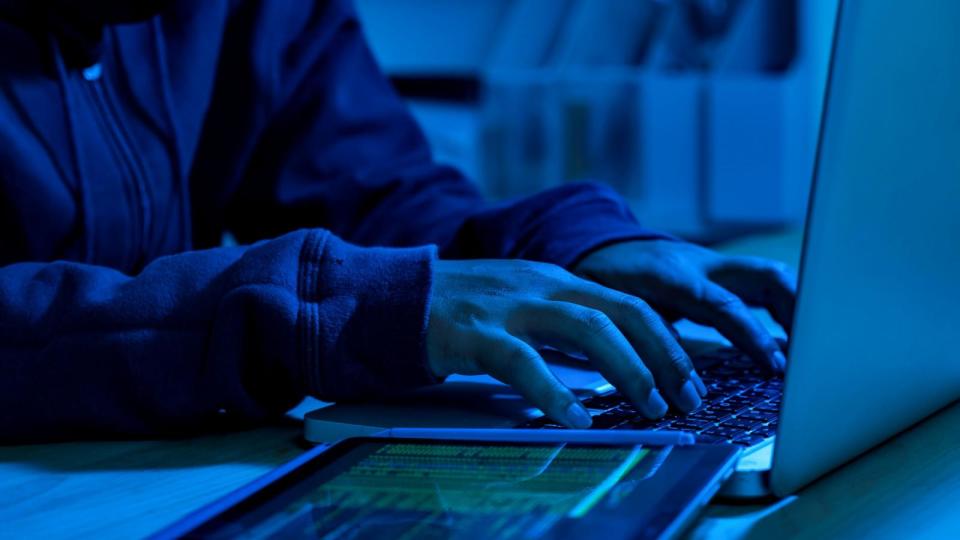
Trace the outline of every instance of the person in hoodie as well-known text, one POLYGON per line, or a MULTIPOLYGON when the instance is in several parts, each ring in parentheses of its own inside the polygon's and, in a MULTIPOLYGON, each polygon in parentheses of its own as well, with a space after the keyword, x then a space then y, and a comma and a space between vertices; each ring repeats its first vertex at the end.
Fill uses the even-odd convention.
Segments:
POLYGON ((254 424, 276 417, 310 394, 326 400, 363 399, 439 382, 452 373, 487 373, 512 385, 545 413, 569 427, 587 427, 591 418, 573 394, 555 378, 537 351, 544 346, 582 353, 648 417, 660 417, 670 404, 684 412, 697 407, 706 389, 662 317, 684 317, 713 326, 762 365, 780 371, 785 363, 777 343, 752 316, 746 305, 762 306, 788 328, 794 301, 793 281, 783 267, 766 260, 726 256, 643 229, 612 190, 595 184, 570 184, 526 198, 490 205, 458 171, 433 161, 422 133, 375 63, 352 5, 347 0, 0 0, 0 328, 0 439, 11 441, 178 434, 254 424), (238 238, 239 246, 221 247, 226 231, 238 238))

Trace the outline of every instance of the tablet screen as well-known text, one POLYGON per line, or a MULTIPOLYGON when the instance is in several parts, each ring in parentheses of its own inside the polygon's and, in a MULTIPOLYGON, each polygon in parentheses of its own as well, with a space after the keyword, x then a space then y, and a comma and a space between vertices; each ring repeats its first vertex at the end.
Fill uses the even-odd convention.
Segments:
POLYGON ((307 463, 308 469, 291 475, 197 530, 190 536, 274 538, 537 538, 596 537, 613 538, 658 536, 702 487, 703 479, 689 473, 707 466, 703 452, 694 452, 692 447, 648 447, 593 444, 502 443, 410 440, 361 440, 338 450, 318 464, 307 463))

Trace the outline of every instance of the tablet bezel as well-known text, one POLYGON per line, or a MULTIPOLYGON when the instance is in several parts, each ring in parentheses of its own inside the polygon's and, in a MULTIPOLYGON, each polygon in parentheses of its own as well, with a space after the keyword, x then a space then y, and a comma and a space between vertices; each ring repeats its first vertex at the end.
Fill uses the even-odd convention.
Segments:
MULTIPOLYGON (((192 513, 151 537, 157 539, 190 537, 215 521, 236 521, 270 499, 297 485, 325 467, 335 462, 356 448, 367 443, 390 444, 423 444, 427 445, 454 444, 495 446, 500 445, 532 445, 559 444, 555 442, 540 442, 480 439, 473 440, 467 439, 449 440, 430 438, 393 437, 368 436, 346 439, 333 445, 314 448, 251 483, 192 513)), ((675 537, 708 502, 732 472, 741 450, 733 445, 675 445, 671 452, 692 453, 689 458, 698 457, 696 462, 686 469, 687 474, 668 485, 671 493, 681 487, 688 487, 676 499, 668 501, 671 505, 659 508, 658 516, 674 516, 664 521, 656 537, 675 537)), ((636 446, 636 443, 618 442, 569 441, 569 445, 606 446, 636 446)), ((663 448, 655 445, 644 445, 653 448, 663 448)))

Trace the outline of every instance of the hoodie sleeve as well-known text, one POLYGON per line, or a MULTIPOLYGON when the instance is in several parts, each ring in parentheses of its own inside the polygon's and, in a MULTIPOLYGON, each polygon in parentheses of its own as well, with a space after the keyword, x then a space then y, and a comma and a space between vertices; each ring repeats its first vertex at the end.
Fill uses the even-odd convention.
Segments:
MULTIPOLYGON (((225 224, 243 240, 269 237, 286 230, 320 225, 359 245, 403 246, 436 244, 443 258, 525 258, 568 266, 591 249, 617 241, 662 237, 640 227, 620 197, 607 187, 585 183, 567 185, 526 198, 495 205, 487 205, 473 184, 455 169, 434 162, 422 132, 380 70, 365 41, 354 9, 348 1, 282 1, 258 2, 257 23, 250 60, 239 64, 251 72, 230 79, 250 82, 237 85, 263 89, 257 100, 273 104, 245 173, 246 178, 228 210, 225 224), (262 34, 265 28, 286 28, 285 33, 262 34)), ((234 113, 222 113, 235 122, 234 113)))
POLYGON ((106 268, 74 263, 19 263, 0 268, 0 441, 49 440, 115 434, 164 434, 247 424, 287 410, 308 393, 331 398, 383 391, 388 380, 392 389, 434 381, 423 361, 422 344, 434 251, 430 249, 357 248, 320 229, 300 231, 247 247, 222 248, 191 252, 159 258, 134 277, 106 268), (385 357, 375 343, 391 342, 391 356, 385 357))

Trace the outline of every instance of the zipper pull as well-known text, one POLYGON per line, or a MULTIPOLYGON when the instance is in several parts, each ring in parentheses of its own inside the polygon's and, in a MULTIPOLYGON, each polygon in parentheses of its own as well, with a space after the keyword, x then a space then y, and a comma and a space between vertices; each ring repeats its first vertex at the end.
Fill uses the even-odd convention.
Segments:
POLYGON ((102 75, 102 65, 98 62, 82 70, 82 75, 85 80, 89 82, 93 82, 99 80, 102 75))

